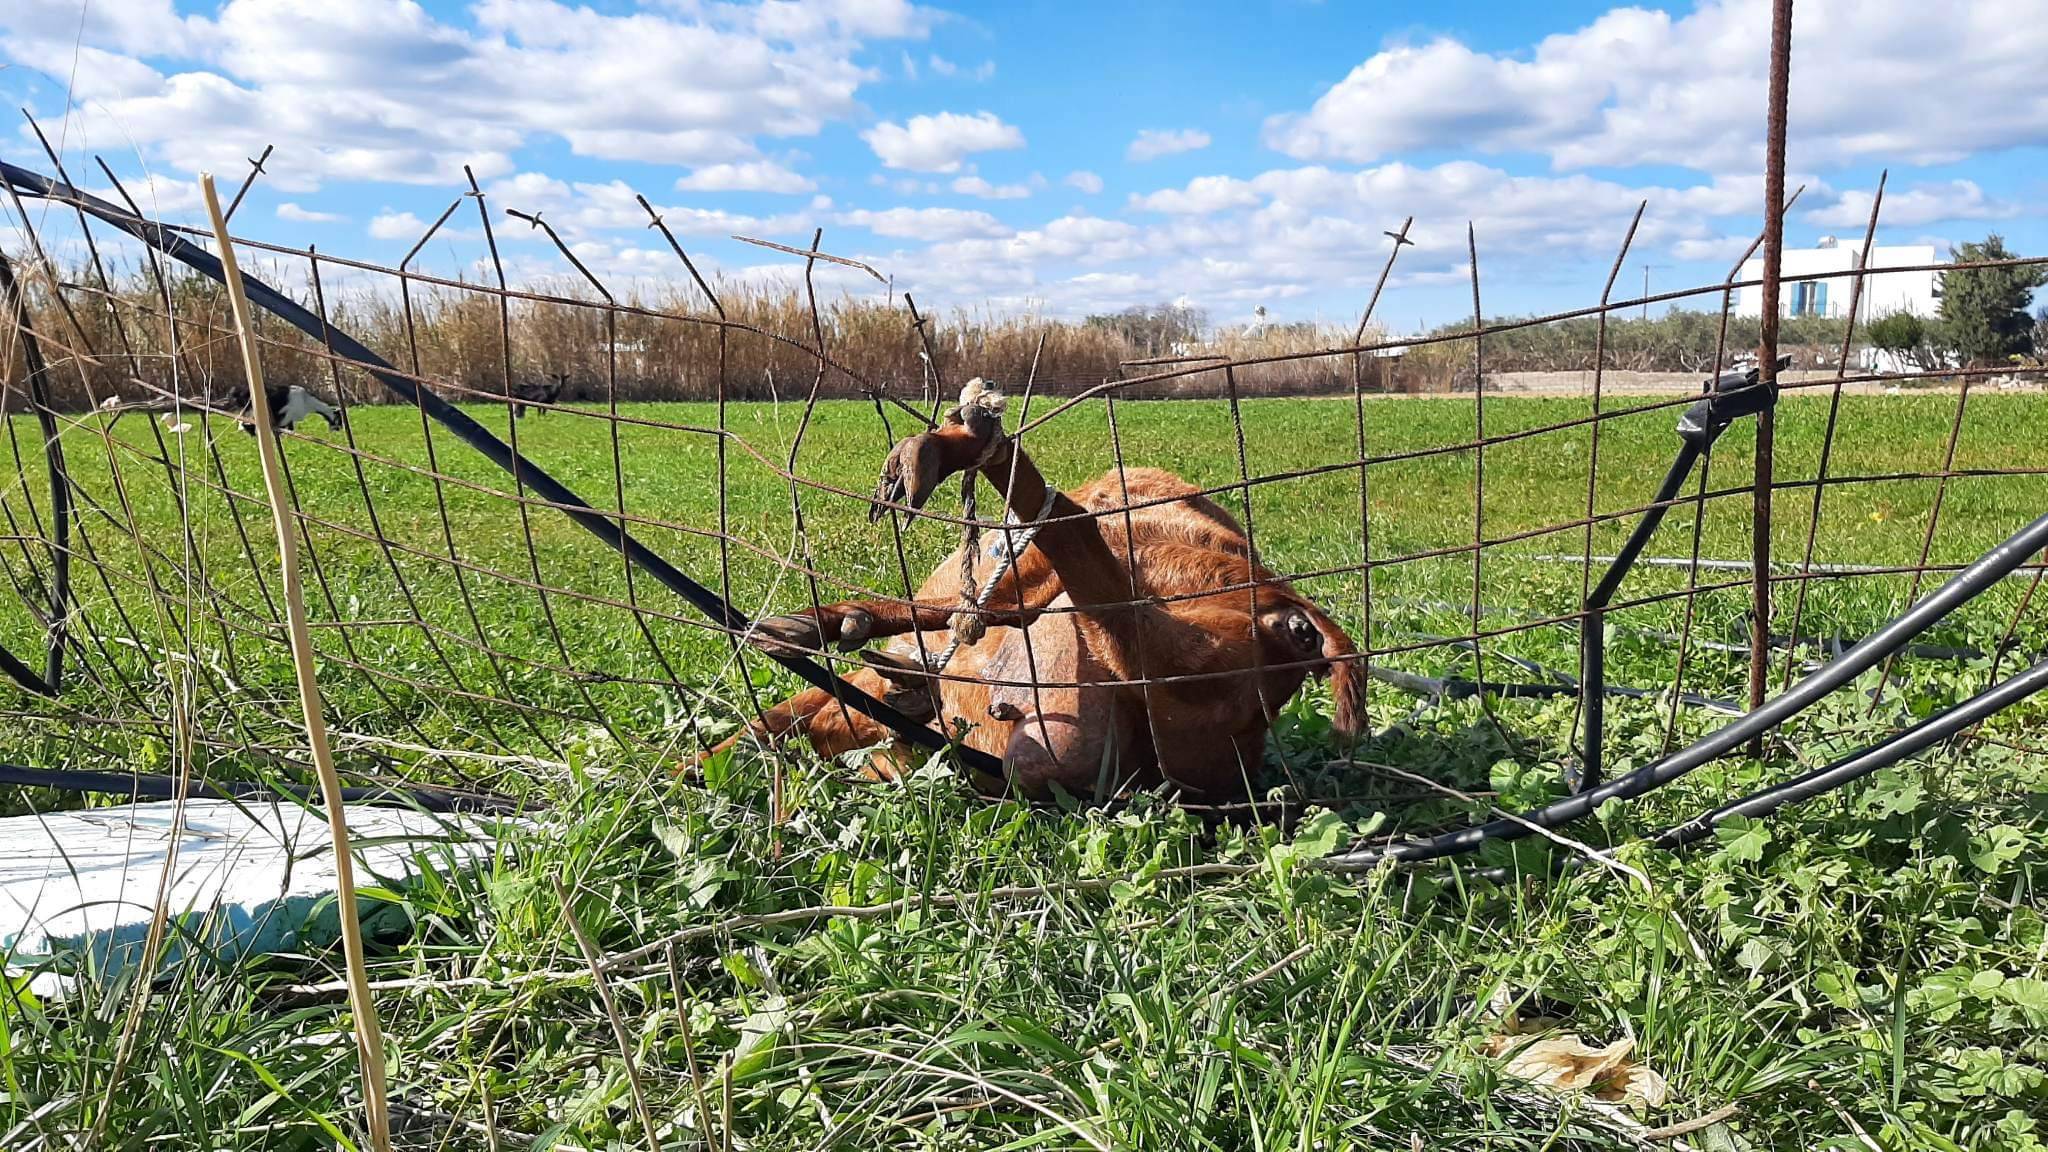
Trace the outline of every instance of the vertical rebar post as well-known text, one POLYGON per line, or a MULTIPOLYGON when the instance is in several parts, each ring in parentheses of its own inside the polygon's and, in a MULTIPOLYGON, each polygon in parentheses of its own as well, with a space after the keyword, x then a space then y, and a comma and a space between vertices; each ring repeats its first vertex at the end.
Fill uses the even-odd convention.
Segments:
MULTIPOLYGON (((1352 354, 1353 391, 1359 482, 1361 542, 1360 565, 1361 624, 1360 643, 1361 675, 1369 679, 1371 672, 1372 632, 1372 576, 1369 456, 1365 414, 1363 352, 1355 350, 1352 354)), ((1405 218, 1399 230, 1384 232, 1394 242, 1355 332, 1353 342, 1355 348, 1363 346, 1366 333, 1402 248, 1415 244, 1408 236, 1414 217, 1405 218)), ((1369 693, 1360 722, 1361 731, 1371 731, 1369 693)), ((1348 760, 1356 754, 1355 737, 1345 754, 1348 760)))
POLYGON ((1634 240, 1647 206, 1646 200, 1639 203, 1603 287, 1596 330, 1589 437, 1589 458, 1581 571, 1581 603, 1587 614, 1581 621, 1580 695, 1573 730, 1577 730, 1581 718, 1587 721, 1586 731, 1593 739, 1582 742, 1579 767, 1568 771, 1567 785, 1576 790, 1599 783, 1601 749, 1597 746, 1601 727, 1600 718, 1587 715, 1589 709, 1604 709, 1604 651, 1598 664, 1590 656, 1594 632, 1605 625, 1591 610, 1593 535, 1596 507, 1605 359, 1612 289, 1634 240))
MULTIPOLYGON (((1773 7, 1764 191, 1765 232, 1758 362, 1761 386, 1768 389, 1776 386, 1783 245, 1783 218, 1778 206, 1783 202, 1793 0, 1775 0, 1773 7)), ((1755 437, 1755 462, 1753 486, 1752 593, 1748 703, 1752 712, 1764 704, 1770 652, 1770 582, 1774 432, 1774 413, 1767 409, 1759 414, 1755 437)), ((1762 736, 1751 743, 1751 755, 1762 754, 1762 736)))

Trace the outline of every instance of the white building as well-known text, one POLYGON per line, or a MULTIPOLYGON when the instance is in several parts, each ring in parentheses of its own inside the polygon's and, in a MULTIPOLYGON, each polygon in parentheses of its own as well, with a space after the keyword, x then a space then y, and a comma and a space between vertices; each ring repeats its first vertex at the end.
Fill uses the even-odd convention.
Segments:
MULTIPOLYGON (((1856 277, 1844 275, 1802 281, 1788 278, 1856 270, 1861 248, 1842 244, 1834 237, 1825 235, 1813 249, 1788 249, 1783 252, 1782 274, 1789 279, 1781 287, 1780 304, 1782 316, 1847 317, 1856 277)), ((1939 311, 1941 273, 1929 269, 1921 271, 1878 273, 1865 276, 1858 320, 1864 322, 1899 311, 1930 318, 1939 311)), ((1933 245, 1872 246, 1868 268, 1923 267, 1940 261, 1933 245)), ((1758 283, 1739 288, 1735 314, 1748 317, 1761 315, 1763 291, 1758 283)), ((1764 264, 1760 257, 1744 262, 1738 278, 1747 282, 1761 279, 1764 264)))

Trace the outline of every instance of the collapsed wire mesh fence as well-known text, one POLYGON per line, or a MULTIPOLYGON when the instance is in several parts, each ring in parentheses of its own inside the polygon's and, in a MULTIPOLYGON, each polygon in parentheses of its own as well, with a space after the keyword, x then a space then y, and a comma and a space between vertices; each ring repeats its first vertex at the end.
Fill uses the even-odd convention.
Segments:
MULTIPOLYGON (((894 443, 935 424, 976 364, 945 348, 908 294, 899 335, 921 368, 918 379, 868 377, 831 349, 814 273, 821 261, 873 270, 820 249, 769 245, 802 261, 802 305, 793 331, 736 320, 652 205, 639 202, 704 306, 686 314, 621 300, 540 214, 499 206, 472 180, 394 268, 250 239, 236 244, 272 266, 250 289, 268 313, 260 344, 334 401, 336 428, 291 433, 286 463, 344 750, 358 781, 475 794, 512 790, 532 767, 565 764, 598 732, 618 747, 685 761, 804 681, 909 739, 991 771, 1000 765, 951 739, 966 716, 921 723, 840 678, 867 665, 827 643, 753 647, 756 617, 851 599, 916 610, 920 581, 955 545, 1083 518, 1109 527, 1181 496, 1130 499, 1129 470, 1169 463, 1240 522, 1250 550, 1275 572, 1160 597, 1139 588, 1095 612, 1296 585, 1359 637, 1355 659, 1374 684, 1366 719, 1382 732, 1463 699, 1515 755, 1588 767, 1580 786, 1597 784, 1600 719, 1609 695, 1657 709, 1664 753, 1718 715, 1742 712, 1759 652, 1782 651, 1775 683, 1788 687, 1815 654, 1892 616, 2041 510, 2045 467, 2005 458, 1966 435, 1999 419, 1972 388, 2025 377, 2007 366, 1850 371, 1864 279, 1931 268, 1866 267, 1883 200, 1880 183, 1856 268, 1797 279, 1852 280, 1851 310, 1831 374, 1770 384, 1720 375, 1747 250, 1717 285, 1613 300, 1643 209, 1629 221, 1596 306, 1489 324, 1481 307, 1478 233, 1467 230, 1472 322, 1465 330, 1397 341, 1367 339, 1413 220, 1397 228, 1350 346, 1259 355, 1145 357, 1085 387, 1012 380, 1013 442, 1068 489, 1110 462, 1124 499, 1028 523, 880 498, 865 488, 894 443), (1710 376, 1722 392, 1771 387, 1760 413, 1820 428, 1813 442, 1746 459, 1740 435, 1721 447, 1740 480, 1716 482, 1712 437, 1660 493, 1635 489, 1674 445, 1666 430, 1702 397, 1610 398, 1603 390, 1609 317, 1634 308, 1717 297, 1721 337, 1710 376), (1488 338, 1578 317, 1598 322, 1585 410, 1521 406, 1485 387, 1488 338), (684 413, 620 395, 625 327, 710 334, 686 370, 707 378, 709 402, 684 413), (1470 406, 1454 419, 1380 396, 1388 351, 1470 353, 1470 406), (493 220, 524 222, 575 270, 588 291, 574 295, 511 288, 493 220), (1688 518, 1682 557, 1652 557, 1594 604, 1595 578, 1624 534, 1670 513, 1688 518), (1923 423, 1886 436, 1844 426, 1845 398, 1864 385, 1897 389, 1925 381, 1955 388, 1899 404, 1923 423), (785 400, 741 406, 730 398, 736 345, 806 364, 785 400), (487 281, 424 274, 415 259, 472 202, 487 281), (567 351, 545 345, 560 321, 597 337, 599 372, 581 403, 535 380, 567 351), (423 356, 420 316, 428 307, 482 315, 488 323, 455 358, 423 356), (1275 402, 1260 379, 1307 361, 1350 382, 1345 398, 1275 402), (338 278, 400 319, 392 347, 361 344, 329 287, 338 278), (1862 508, 1928 501, 1917 540, 1873 541, 1862 508), (1614 628, 1635 681, 1583 681, 1586 639, 1614 628), (1566 698, 1570 719, 1528 725, 1508 701, 1566 698), (1180 449, 1181 437, 1214 439, 1215 457, 1180 449), (1183 400, 1131 403, 1163 386, 1183 400), (1757 493, 1790 497, 1773 517, 1757 493), (1900 466, 1931 442, 1939 457, 1900 466), (1956 530, 1958 508, 1985 513, 1956 530), (1800 559, 1772 562, 1772 541, 1800 559)), ((52 152, 54 176, 3 168, 22 250, 6 254, 5 408, 14 475, 1 498, 0 568, 10 588, 3 668, 21 689, 3 758, 131 768, 189 740, 194 778, 291 780, 299 771, 279 609, 250 452, 241 444, 234 344, 203 233, 149 220, 102 164, 123 205, 78 192, 52 152), (134 285, 113 278, 115 257, 140 270, 134 285), (43 648, 42 672, 15 656, 43 648)), ((2041 647, 2033 596, 2046 568, 2024 556, 1954 631, 1998 639, 1902 648, 1907 659, 1987 659, 1990 683, 2011 651, 2041 647)), ((1041 675, 1024 629, 1027 676, 978 680, 1035 692, 1091 684, 1138 690, 1210 680, 1220 692, 1275 667, 1073 681, 1041 675)), ((1279 772, 1294 780, 1293 752, 1357 753, 1314 743, 1316 698, 1279 743, 1279 772)), ((911 632, 920 661, 944 643, 943 629, 911 632)), ((1945 275, 2047 260, 1939 264, 1945 275)))

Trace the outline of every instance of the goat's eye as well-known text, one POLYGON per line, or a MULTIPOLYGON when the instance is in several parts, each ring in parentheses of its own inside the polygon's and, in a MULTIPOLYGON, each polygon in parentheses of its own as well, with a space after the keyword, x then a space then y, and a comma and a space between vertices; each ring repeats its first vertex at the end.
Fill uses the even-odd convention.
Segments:
POLYGON ((1295 613, 1288 616, 1286 626, 1289 638, 1302 652, 1311 653, 1320 650, 1320 635, 1314 625, 1304 614, 1295 613))

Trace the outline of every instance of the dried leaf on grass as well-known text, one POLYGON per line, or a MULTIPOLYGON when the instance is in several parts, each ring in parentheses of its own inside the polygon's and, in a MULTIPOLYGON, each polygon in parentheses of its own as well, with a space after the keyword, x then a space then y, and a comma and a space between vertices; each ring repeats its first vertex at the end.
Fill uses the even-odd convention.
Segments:
POLYGON ((1624 1063, 1595 1090, 1596 1097, 1606 1101, 1625 1105, 1639 1113, 1663 1107, 1670 1097, 1668 1084, 1659 1073, 1645 1065, 1624 1063))
POLYGON ((1510 1076, 1558 1092, 1589 1092, 1597 1099, 1630 1107, 1639 1113, 1663 1106, 1669 1095, 1668 1085, 1654 1070, 1629 1060, 1635 1042, 1627 1037, 1600 1048, 1588 1045, 1575 1033, 1565 1032, 1524 1043, 1525 1036, 1539 1024, 1548 1025, 1556 1022, 1532 1019, 1523 1024, 1529 1031, 1492 1037, 1485 1045, 1489 1056, 1507 1056, 1503 1069, 1510 1076))

